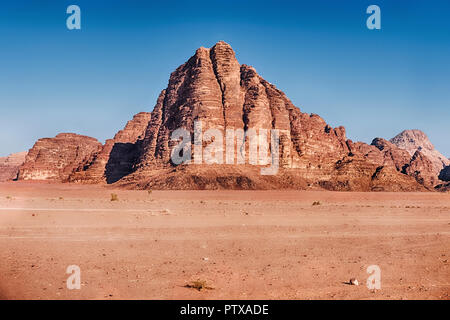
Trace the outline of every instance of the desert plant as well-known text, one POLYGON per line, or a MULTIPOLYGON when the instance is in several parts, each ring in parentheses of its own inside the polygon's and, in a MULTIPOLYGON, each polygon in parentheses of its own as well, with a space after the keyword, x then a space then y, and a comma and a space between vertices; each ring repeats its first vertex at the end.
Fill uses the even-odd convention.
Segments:
POLYGON ((119 199, 118 200, 118 195, 114 193, 112 193, 111 196, 111 201, 118 201, 119 199))
POLYGON ((312 205, 315 206, 321 205, 320 201, 314 201, 312 205))
POLYGON ((202 289, 206 289, 210 290, 214 288, 208 286, 206 281, 204 280, 194 280, 196 281, 192 281, 184 286, 187 288, 190 288, 195 289, 199 291, 204 290, 202 289))

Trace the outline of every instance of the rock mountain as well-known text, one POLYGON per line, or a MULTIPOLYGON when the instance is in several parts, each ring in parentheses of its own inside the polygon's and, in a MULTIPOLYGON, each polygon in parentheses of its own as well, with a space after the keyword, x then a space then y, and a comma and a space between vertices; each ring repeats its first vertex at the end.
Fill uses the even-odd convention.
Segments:
POLYGON ((450 160, 437 151, 426 135, 426 134, 419 130, 405 130, 390 140, 394 144, 398 147, 407 151, 413 157, 417 158, 421 158, 421 162, 424 156, 431 162, 430 173, 435 178, 439 176, 445 167, 450 166, 450 160))
POLYGON ((20 166, 24 163, 27 152, 21 152, 19 153, 12 154, 6 157, 0 157, 0 182, 6 181, 18 179, 17 178, 20 166))
MULTIPOLYGON (((65 182, 92 183, 111 183, 128 188, 195 189, 274 189, 279 188, 375 191, 416 191, 433 190, 447 175, 441 173, 450 162, 435 150, 424 134, 417 130, 405 131, 390 141, 379 138, 375 139, 371 145, 346 139, 345 127, 332 128, 318 115, 304 113, 291 102, 282 91, 262 78, 253 67, 239 64, 231 47, 222 41, 210 48, 199 48, 191 58, 171 74, 167 88, 162 90, 151 113, 140 112, 117 134, 103 145, 93 138, 71 134, 62 134, 50 139, 40 139, 29 152, 19 171, 19 180, 47 179, 65 182), (279 157, 281 166, 276 175, 261 175, 259 166, 244 164, 192 164, 174 165, 171 161, 171 152, 178 141, 171 141, 171 135, 177 128, 184 128, 193 134, 196 123, 201 123, 203 132, 210 128, 218 129, 225 136, 226 129, 278 129, 280 133, 279 157)), ((215 138, 201 142, 204 148, 214 142, 221 145, 215 138)), ((246 137, 245 151, 248 155, 248 137, 246 137)))

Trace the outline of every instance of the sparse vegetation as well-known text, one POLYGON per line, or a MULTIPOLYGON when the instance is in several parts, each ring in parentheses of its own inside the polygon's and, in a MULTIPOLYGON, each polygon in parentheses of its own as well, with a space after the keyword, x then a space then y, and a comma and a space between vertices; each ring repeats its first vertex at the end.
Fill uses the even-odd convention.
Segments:
POLYGON ((150 196, 152 194, 152 190, 150 189, 147 191, 150 196))
POLYGON ((312 205, 312 206, 316 206, 321 205, 320 201, 314 201, 312 205))
POLYGON ((8 195, 7 197, 6 195, 6 199, 11 200, 12 200, 12 197, 8 195))
POLYGON ((64 198, 63 197, 59 197, 59 200, 64 200, 64 198))
POLYGON ((207 282, 204 280, 194 280, 196 281, 192 281, 184 286, 187 288, 190 288, 195 289, 199 291, 206 289, 208 290, 212 290, 213 288, 207 285, 207 282))
POLYGON ((111 201, 118 201, 119 199, 118 200, 118 195, 114 193, 112 193, 111 196, 111 201))

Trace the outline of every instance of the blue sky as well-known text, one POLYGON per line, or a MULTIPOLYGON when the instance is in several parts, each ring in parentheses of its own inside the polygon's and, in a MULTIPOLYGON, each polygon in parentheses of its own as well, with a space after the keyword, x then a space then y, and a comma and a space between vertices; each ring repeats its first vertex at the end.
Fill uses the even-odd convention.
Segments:
POLYGON ((374 137, 390 138, 404 129, 420 129, 426 132, 437 148, 449 158, 450 150, 450 1, 401 0, 283 1, 214 1, 120 1, 116 0, 18 1, 0 3, 0 156, 28 149, 41 137, 52 137, 61 132, 74 132, 92 136, 102 141, 113 136, 135 113, 152 110, 159 92, 166 87, 170 73, 189 58, 199 46, 209 47, 221 39, 230 43, 236 52, 239 62, 251 65, 267 80, 282 90, 304 112, 320 114, 332 126, 345 125, 349 139, 370 143, 374 137), (70 31, 66 27, 66 9, 71 3, 81 7, 82 29, 70 31), (365 9, 373 3, 381 8, 381 30, 367 30, 365 9))

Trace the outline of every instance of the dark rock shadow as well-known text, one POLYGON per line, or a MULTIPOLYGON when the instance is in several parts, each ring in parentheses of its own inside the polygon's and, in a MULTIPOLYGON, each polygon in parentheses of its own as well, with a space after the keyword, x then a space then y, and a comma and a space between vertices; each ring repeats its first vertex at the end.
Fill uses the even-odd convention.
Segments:
POLYGON ((133 168, 139 156, 140 144, 139 142, 135 144, 131 143, 115 143, 110 154, 108 162, 105 169, 105 174, 107 183, 110 184, 114 183, 118 181, 125 176, 133 172, 133 168))
POLYGON ((450 166, 448 166, 444 168, 440 171, 438 178, 443 181, 450 181, 450 166))

